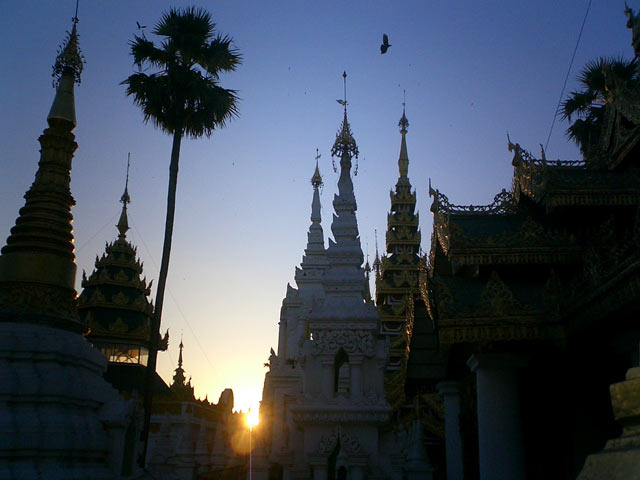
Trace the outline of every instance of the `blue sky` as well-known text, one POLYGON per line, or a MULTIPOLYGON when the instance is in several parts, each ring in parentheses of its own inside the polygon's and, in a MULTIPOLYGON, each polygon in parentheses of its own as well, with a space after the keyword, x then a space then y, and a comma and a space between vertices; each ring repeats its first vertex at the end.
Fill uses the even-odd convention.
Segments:
MULTIPOLYGON (((197 5, 210 10, 220 32, 231 35, 244 60, 238 71, 222 76, 221 85, 240 91, 240 117, 208 139, 183 141, 174 240, 162 329, 171 328, 171 350, 159 356, 158 371, 169 382, 176 364, 180 334, 185 338, 184 366, 199 394, 216 401, 223 387, 234 388, 238 409, 258 402, 270 345, 276 347, 280 304, 305 247, 312 193, 310 182, 317 147, 325 183, 322 197, 325 238, 330 233, 331 201, 337 187, 329 153, 341 121, 342 71, 348 74, 349 120, 361 153, 355 183, 362 248, 373 256, 375 227, 382 249, 390 191, 396 181, 400 137, 397 126, 406 89, 410 178, 417 191, 425 251, 429 246, 431 223, 428 179, 454 203, 488 204, 499 190, 510 187, 512 171, 505 133, 538 156, 540 142, 545 144, 588 0, 520 2, 479 1, 332 1, 243 1, 183 2, 114 0, 109 2, 80 2, 80 44, 87 61, 81 84, 76 91, 78 149, 73 162, 72 191, 77 203, 73 211, 78 271, 92 271, 94 259, 115 236, 128 152, 132 160, 130 183, 130 240, 137 245, 147 278, 156 278, 161 252, 171 138, 146 124, 119 83, 133 72, 128 45, 139 21, 148 32, 170 6, 197 5), (386 55, 379 54, 382 33, 388 33, 392 46, 386 55)), ((0 228, 0 236, 7 236, 34 176, 39 156, 37 138, 42 132, 54 93, 51 84, 51 66, 73 16, 74 0, 41 1, 5 2, 0 20, 0 56, 4 68, 0 77, 0 228)), ((622 1, 593 0, 567 88, 576 88, 575 77, 586 61, 600 56, 633 55, 622 1)), ((548 146, 547 158, 579 159, 578 151, 565 137, 566 122, 557 121, 548 146)))

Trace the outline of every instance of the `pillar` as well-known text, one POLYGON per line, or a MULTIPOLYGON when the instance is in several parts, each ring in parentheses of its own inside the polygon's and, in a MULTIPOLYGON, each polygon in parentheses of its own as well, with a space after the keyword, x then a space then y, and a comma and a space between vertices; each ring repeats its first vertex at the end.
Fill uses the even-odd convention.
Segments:
POLYGON ((471 356, 467 363, 471 370, 476 373, 479 459, 480 480, 524 480, 525 478, 519 403, 517 369, 525 365, 523 358, 507 354, 480 354, 471 356))
POLYGON ((444 396, 445 422, 445 439, 447 480, 463 480, 462 442, 461 441, 459 415, 460 417, 460 388, 458 382, 454 381, 444 381, 437 384, 437 391, 444 396))

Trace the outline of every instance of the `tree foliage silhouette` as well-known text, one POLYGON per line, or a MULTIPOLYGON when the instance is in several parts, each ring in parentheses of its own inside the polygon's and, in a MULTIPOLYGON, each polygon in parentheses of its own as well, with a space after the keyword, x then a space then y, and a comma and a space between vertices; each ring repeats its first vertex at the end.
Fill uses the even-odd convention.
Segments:
POLYGON ((181 140, 184 136, 195 138, 212 135, 214 130, 225 126, 229 120, 237 115, 238 96, 236 91, 219 87, 219 76, 221 72, 234 71, 241 62, 241 55, 231 44, 232 38, 215 33, 215 26, 209 13, 204 9, 189 7, 184 9, 171 9, 163 14, 152 33, 163 38, 158 46, 143 36, 134 35, 134 39, 130 42, 131 54, 139 70, 121 83, 127 87, 126 92, 141 109, 145 121, 173 136, 173 142, 170 161, 165 230, 161 264, 157 287, 154 313, 152 319, 149 356, 145 386, 145 399, 144 448, 141 459, 144 466, 149 430, 152 391, 155 375, 160 325, 171 249, 181 140), (153 69, 154 73, 146 74, 142 67, 153 69))
POLYGON ((559 112, 562 118, 570 122, 574 116, 578 117, 569 127, 566 132, 569 138, 579 146, 582 154, 586 157, 599 138, 604 118, 605 108, 612 100, 612 96, 619 92, 624 87, 638 88, 636 60, 626 60, 622 58, 602 58, 588 62, 578 76, 578 80, 583 89, 571 92, 567 99, 561 104, 559 112))

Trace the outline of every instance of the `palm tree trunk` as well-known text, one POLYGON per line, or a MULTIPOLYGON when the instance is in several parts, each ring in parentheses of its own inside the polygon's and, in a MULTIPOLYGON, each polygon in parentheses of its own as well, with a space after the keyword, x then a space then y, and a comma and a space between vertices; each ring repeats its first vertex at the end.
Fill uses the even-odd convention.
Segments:
POLYGON ((160 271, 156 291, 156 297, 150 332, 150 339, 148 363, 146 370, 144 400, 144 424, 142 434, 144 445, 140 460, 140 466, 144 468, 145 464, 148 445, 153 392, 156 368, 160 325, 171 250, 175 211, 176 195, 182 128, 174 130, 170 166, 164 241, 160 271))

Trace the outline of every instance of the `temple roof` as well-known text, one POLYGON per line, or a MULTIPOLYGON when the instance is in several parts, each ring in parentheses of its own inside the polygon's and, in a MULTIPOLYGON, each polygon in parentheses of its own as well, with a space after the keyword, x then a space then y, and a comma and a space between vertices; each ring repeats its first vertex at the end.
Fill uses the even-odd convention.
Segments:
MULTIPOLYGON (((137 257, 137 249, 125 238, 128 228, 127 205, 130 201, 127 182, 122 199, 123 206, 117 227, 119 232, 118 238, 114 241, 106 244, 105 251, 100 258, 96 257, 94 271, 88 276, 83 272, 82 286, 83 290, 78 300, 78 313, 91 329, 90 340, 95 341, 103 341, 131 343, 148 347, 150 331, 150 322, 154 307, 149 299, 151 282, 147 283, 146 278, 140 278, 144 267, 137 257)), ((161 349, 166 349, 166 345, 161 345, 161 349)))

